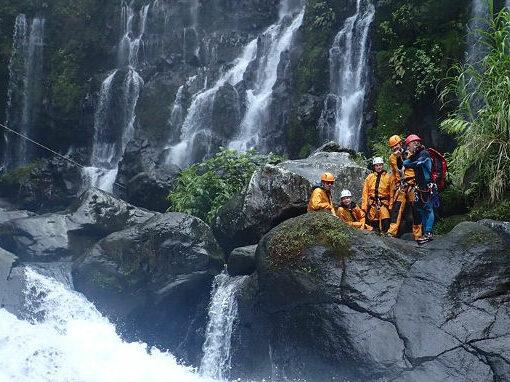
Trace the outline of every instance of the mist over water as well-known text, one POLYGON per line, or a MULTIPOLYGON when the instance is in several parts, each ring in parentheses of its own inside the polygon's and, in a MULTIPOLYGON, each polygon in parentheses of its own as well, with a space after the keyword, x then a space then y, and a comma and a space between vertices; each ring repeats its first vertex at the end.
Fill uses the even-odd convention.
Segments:
POLYGON ((189 382, 205 382, 213 380, 198 375, 195 371, 178 363, 172 354, 152 348, 143 343, 130 343, 123 341, 116 332, 115 328, 85 297, 53 279, 40 275, 30 268, 26 268, 27 289, 26 294, 27 302, 24 313, 24 319, 20 319, 3 309, 0 309, 0 382, 122 382, 137 381, 166 382, 170 381, 189 382))

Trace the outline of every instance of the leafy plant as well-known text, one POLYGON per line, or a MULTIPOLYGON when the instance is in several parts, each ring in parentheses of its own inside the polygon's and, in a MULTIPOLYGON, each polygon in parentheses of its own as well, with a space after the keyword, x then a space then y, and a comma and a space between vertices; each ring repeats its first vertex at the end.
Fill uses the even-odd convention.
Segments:
POLYGON ((448 85, 440 96, 446 106, 453 100, 458 100, 458 107, 441 125, 444 131, 454 135, 459 143, 451 156, 450 167, 456 185, 472 193, 489 196, 489 200, 493 204, 502 199, 510 190, 510 13, 505 9, 489 18, 487 31, 477 31, 486 49, 485 55, 478 63, 459 65, 454 68, 454 75, 448 79, 448 85))
POLYGON ((224 204, 233 196, 241 192, 247 185, 252 175, 256 169, 265 164, 276 164, 284 158, 272 154, 262 155, 253 150, 242 153, 229 149, 222 149, 215 156, 202 162, 190 166, 181 173, 175 187, 169 194, 167 198, 171 204, 168 211, 184 212, 198 217, 205 221, 210 222, 224 204))

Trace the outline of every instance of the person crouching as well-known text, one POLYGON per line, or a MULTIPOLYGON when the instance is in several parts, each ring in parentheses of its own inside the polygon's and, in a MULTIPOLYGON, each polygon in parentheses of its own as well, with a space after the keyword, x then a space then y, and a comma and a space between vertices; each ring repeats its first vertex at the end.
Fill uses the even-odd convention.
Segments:
POLYGON ((352 193, 348 190, 342 190, 341 195, 341 204, 337 211, 337 216, 341 218, 347 224, 360 229, 372 230, 372 227, 366 224, 365 223, 365 214, 363 210, 357 205, 352 201, 352 193))
POLYGON ((328 172, 326 172, 321 175, 321 184, 314 187, 311 194, 308 205, 307 210, 308 212, 315 211, 327 211, 331 213, 336 217, 336 212, 332 201, 331 194, 331 190, 334 184, 335 179, 334 175, 328 172))

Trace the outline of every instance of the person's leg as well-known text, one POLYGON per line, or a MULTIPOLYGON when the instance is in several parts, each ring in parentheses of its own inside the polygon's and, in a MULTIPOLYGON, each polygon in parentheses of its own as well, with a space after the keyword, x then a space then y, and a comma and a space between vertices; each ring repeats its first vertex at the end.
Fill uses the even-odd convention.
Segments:
POLYGON ((412 212, 412 216, 413 224, 412 229, 413 237, 415 240, 422 236, 422 224, 419 212, 417 208, 417 204, 414 200, 409 203, 412 212))
POLYGON ((390 224, 387 232, 391 235, 395 237, 397 236, 401 222, 402 217, 406 206, 406 197, 405 193, 400 190, 397 191, 397 196, 390 213, 390 224))
POLYGON ((430 199, 424 203, 423 206, 423 218, 422 222, 423 226, 423 234, 426 235, 431 235, 433 227, 434 221, 434 212, 432 204, 432 202, 430 199))

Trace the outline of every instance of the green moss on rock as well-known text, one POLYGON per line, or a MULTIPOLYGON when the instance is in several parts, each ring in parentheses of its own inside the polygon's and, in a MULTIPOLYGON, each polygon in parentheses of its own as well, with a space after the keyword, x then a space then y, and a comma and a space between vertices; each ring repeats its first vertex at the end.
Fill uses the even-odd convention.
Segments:
POLYGON ((302 259, 306 256, 306 249, 315 246, 324 246, 332 255, 345 257, 348 256, 350 250, 349 233, 349 228, 339 219, 327 213, 318 212, 316 213, 308 213, 297 218, 288 220, 280 225, 272 232, 267 245, 269 261, 272 267, 279 268, 288 265, 298 265, 302 259))

